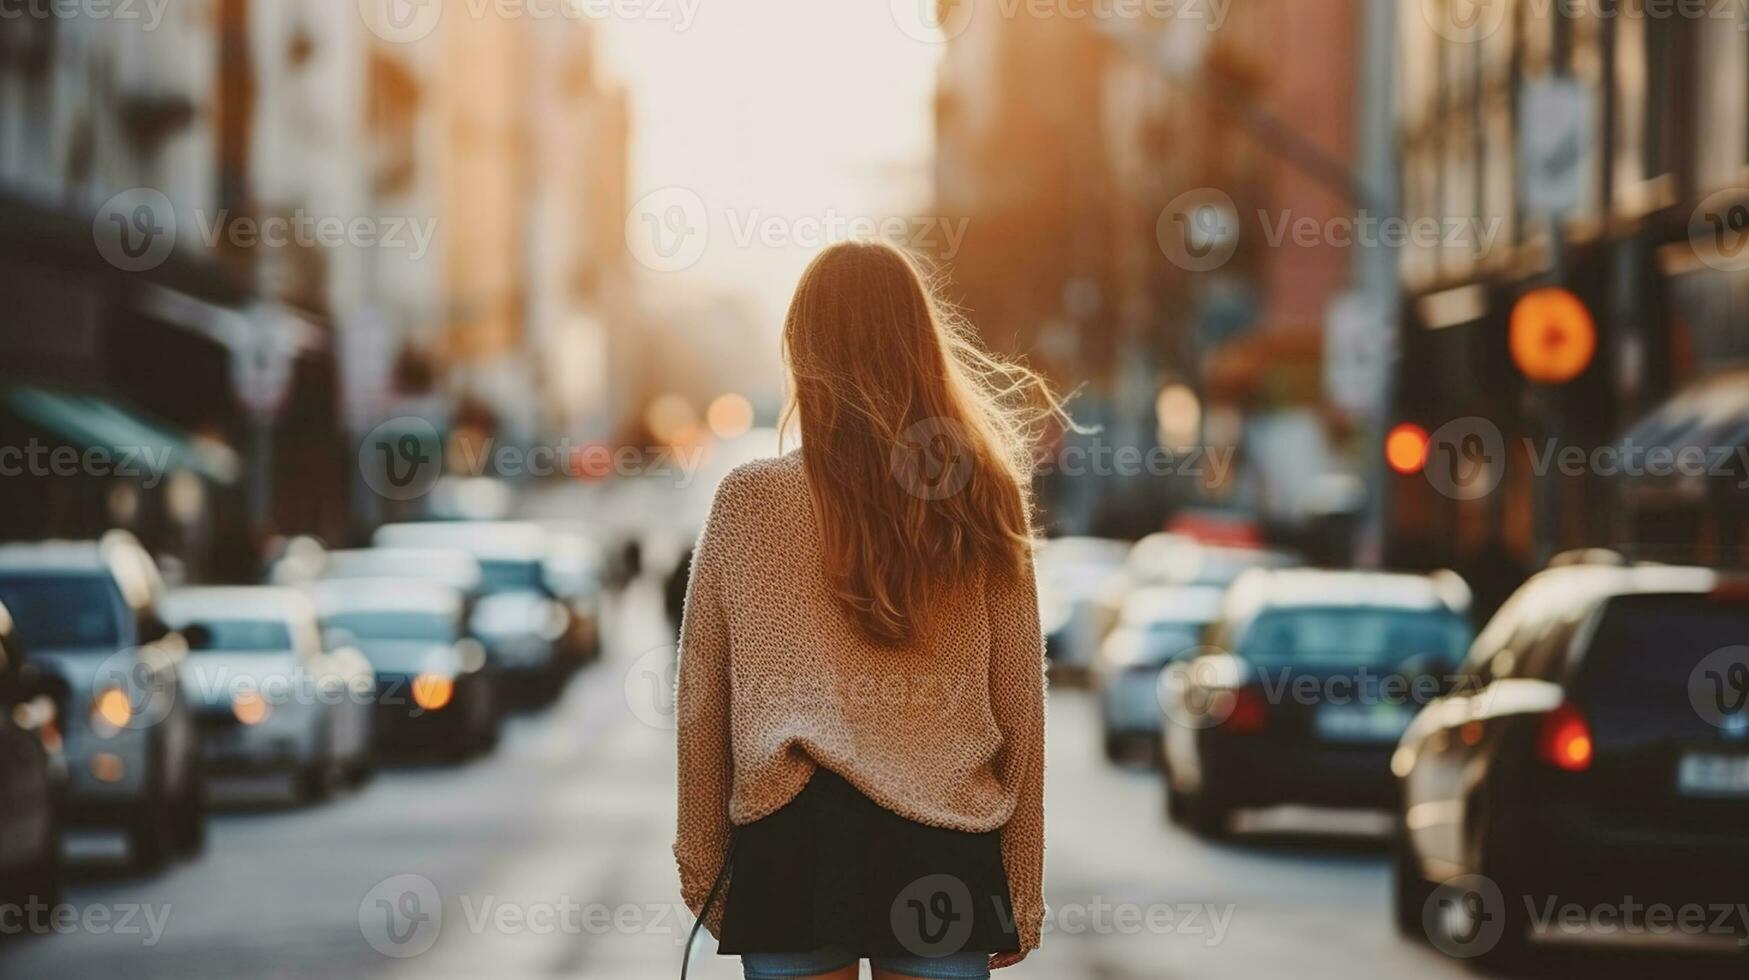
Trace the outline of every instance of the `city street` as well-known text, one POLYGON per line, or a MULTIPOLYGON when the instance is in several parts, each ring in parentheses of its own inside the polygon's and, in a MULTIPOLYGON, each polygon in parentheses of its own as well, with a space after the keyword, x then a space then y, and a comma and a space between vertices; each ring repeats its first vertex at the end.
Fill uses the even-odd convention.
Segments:
MULTIPOLYGON (((206 855, 154 878, 116 877, 101 861, 101 841, 79 841, 84 859, 67 896, 82 920, 98 909, 110 924, 66 934, 7 942, 0 954, 0 974, 13 977, 125 975, 138 978, 331 977, 573 977, 641 980, 675 976, 687 922, 674 903, 670 732, 650 724, 639 655, 668 647, 657 591, 647 580, 630 590, 613 611, 608 659, 584 671, 552 710, 514 722, 496 753, 460 768, 391 768, 357 794, 318 808, 245 807, 215 816, 206 855), (399 901, 408 874, 427 879, 441 897, 440 920, 425 903, 408 907, 395 935, 367 915, 384 895, 399 901), (162 924, 161 935, 150 947, 149 921, 162 924)), ((1053 910, 1044 948, 1014 974, 1058 978, 1164 978, 1218 976, 1352 977, 1361 963, 1370 977, 1464 976, 1465 968, 1394 935, 1387 916, 1388 867, 1385 850, 1368 815, 1263 814, 1233 843, 1211 846, 1164 822, 1157 780, 1146 772, 1117 770, 1100 759, 1092 705, 1082 691, 1055 693, 1050 716, 1048 891, 1053 910)), ((695 977, 738 977, 734 960, 706 957, 695 977)), ((1585 972, 1615 965, 1636 976, 1634 962, 1592 953, 1585 972)))

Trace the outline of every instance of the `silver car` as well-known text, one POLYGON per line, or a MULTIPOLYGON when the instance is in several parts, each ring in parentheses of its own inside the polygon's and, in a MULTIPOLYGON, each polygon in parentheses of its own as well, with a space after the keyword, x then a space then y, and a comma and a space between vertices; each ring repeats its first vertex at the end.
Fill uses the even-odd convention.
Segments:
POLYGON ((184 638, 165 624, 156 608, 163 588, 150 557, 131 536, 115 531, 98 541, 25 543, 0 546, 0 602, 8 607, 33 663, 60 678, 68 688, 62 735, 68 768, 65 815, 67 824, 121 829, 127 835, 132 862, 141 869, 158 867, 176 852, 193 852, 204 846, 205 798, 198 732, 181 673, 188 654, 184 638))
POLYGON ((271 587, 205 587, 172 592, 162 604, 166 621, 186 636, 192 649, 185 671, 201 725, 206 763, 211 773, 287 773, 303 800, 322 800, 343 782, 360 783, 370 774, 375 674, 363 653, 347 645, 327 650, 313 602, 299 590, 271 587))

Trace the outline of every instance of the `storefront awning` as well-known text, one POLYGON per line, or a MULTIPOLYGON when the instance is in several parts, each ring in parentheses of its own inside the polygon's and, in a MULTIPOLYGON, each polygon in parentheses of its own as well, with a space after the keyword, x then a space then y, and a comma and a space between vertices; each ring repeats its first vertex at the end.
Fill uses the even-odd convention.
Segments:
POLYGON ((1709 378, 1682 390, 1634 426, 1618 443, 1623 462, 1622 472, 1629 477, 1687 484, 1697 489, 1726 477, 1747 478, 1745 456, 1749 451, 1749 371, 1734 371, 1709 378))
POLYGON ((213 440, 180 432, 166 424, 151 421, 106 399, 92 395, 53 391, 29 386, 0 387, 0 404, 5 410, 64 439, 82 450, 105 450, 120 457, 130 454, 135 458, 143 454, 172 470, 187 470, 220 484, 235 484, 240 472, 239 460, 233 450, 213 440))

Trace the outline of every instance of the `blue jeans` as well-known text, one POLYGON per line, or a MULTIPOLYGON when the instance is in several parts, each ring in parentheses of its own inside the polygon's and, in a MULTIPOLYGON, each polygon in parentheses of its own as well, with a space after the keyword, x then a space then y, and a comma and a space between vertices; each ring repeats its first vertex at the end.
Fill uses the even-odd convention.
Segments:
MULTIPOLYGON (((828 947, 811 953, 791 954, 744 954, 742 958, 745 980, 789 980, 829 973, 858 962, 862 958, 846 950, 828 947)), ((923 980, 987 980, 991 977, 987 953, 967 952, 936 958, 905 956, 870 958, 875 969, 923 980)))

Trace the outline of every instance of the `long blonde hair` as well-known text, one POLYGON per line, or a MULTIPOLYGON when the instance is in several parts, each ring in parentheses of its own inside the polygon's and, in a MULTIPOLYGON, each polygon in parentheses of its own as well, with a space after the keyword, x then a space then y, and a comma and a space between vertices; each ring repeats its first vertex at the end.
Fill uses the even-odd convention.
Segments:
POLYGON ((814 259, 801 277, 784 324, 783 347, 792 387, 784 427, 799 416, 803 461, 823 537, 827 573, 839 603, 872 641, 884 645, 909 645, 928 625, 933 598, 983 572, 1017 574, 1030 560, 1032 451, 1042 423, 1066 415, 1039 375, 1024 367, 998 360, 983 350, 959 317, 937 297, 933 282, 907 252, 884 242, 850 242, 829 246, 814 259))

